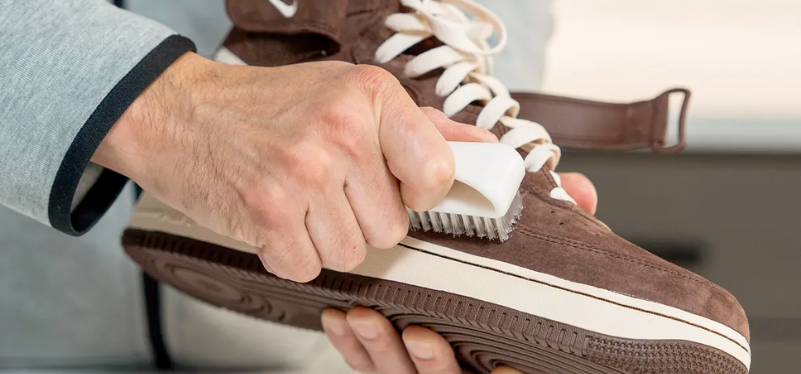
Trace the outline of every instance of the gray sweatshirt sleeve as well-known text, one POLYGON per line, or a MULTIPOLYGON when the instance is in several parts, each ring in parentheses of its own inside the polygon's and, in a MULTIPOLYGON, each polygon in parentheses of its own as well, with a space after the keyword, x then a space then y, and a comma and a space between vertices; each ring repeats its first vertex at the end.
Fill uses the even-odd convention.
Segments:
POLYGON ((91 228, 113 202, 127 181, 125 177, 90 163, 90 159, 109 130, 131 103, 176 59, 195 47, 191 42, 158 23, 116 8, 101 0, 0 0, 0 203, 68 234, 79 235, 91 228))

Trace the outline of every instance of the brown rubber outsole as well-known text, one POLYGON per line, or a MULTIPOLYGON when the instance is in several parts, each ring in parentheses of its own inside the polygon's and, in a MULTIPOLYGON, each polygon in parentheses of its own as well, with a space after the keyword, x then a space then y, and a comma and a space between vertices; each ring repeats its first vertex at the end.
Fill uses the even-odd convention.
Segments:
POLYGON ((609 374, 613 373, 650 374, 747 374, 748 370, 737 360, 719 350, 691 342, 630 340, 603 335, 514 310, 509 308, 454 294, 378 279, 326 270, 312 282, 300 284, 278 278, 265 271, 256 255, 166 233, 130 229, 125 232, 123 242, 126 252, 151 276, 203 301, 251 316, 288 325, 321 331, 320 315, 326 307, 347 310, 358 305, 373 308, 388 317, 400 332, 409 325, 421 325, 439 333, 449 341, 462 365, 482 374, 488 373, 497 366, 510 366, 526 373, 546 374, 609 374))

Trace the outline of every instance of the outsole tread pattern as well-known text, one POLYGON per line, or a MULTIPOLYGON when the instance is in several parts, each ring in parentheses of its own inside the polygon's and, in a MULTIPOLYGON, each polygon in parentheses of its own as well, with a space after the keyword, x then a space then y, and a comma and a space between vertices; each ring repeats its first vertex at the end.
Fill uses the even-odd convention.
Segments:
POLYGON ((420 325, 436 331, 450 342, 461 364, 483 374, 500 365, 510 366, 527 373, 550 374, 748 374, 747 370, 740 362, 718 350, 695 343, 682 341, 636 341, 603 335, 471 298, 384 280, 325 270, 312 282, 300 284, 278 278, 266 272, 257 256, 194 240, 163 233, 129 229, 122 238, 126 252, 152 276, 182 291, 209 303, 251 316, 292 326, 321 331, 320 315, 326 307, 347 310, 358 305, 373 308, 388 317, 399 331, 410 325, 420 325))

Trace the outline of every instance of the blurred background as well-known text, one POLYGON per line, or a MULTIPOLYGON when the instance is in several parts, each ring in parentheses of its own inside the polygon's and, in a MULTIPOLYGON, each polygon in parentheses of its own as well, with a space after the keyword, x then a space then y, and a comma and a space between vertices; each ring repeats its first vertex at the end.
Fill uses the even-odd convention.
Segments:
MULTIPOLYGON (((599 100, 627 102, 652 98, 668 87, 683 86, 693 90, 688 122, 688 149, 678 156, 662 156, 644 152, 622 153, 567 152, 558 170, 583 172, 594 181, 600 193, 599 217, 622 236, 667 259, 703 275, 734 293, 750 316, 755 373, 798 373, 801 368, 801 260, 801 144, 801 2, 788 0, 675 0, 668 2, 628 0, 589 1, 583 0, 479 1, 497 13, 509 28, 510 44, 496 60, 495 74, 512 88, 599 100)), ((190 14, 180 12, 181 6, 166 7, 157 0, 127 0, 129 9, 160 21, 194 38, 201 53, 210 55, 228 29, 221 0, 207 1, 190 14)), ((172 3, 197 3, 193 0, 176 0, 172 3)))
MULTIPOLYGON (((581 171, 594 181, 601 195, 598 216, 620 235, 671 261, 695 271, 730 290, 743 304, 751 323, 754 374, 795 374, 801 372, 801 204, 801 23, 801 2, 794 0, 678 0, 668 1, 616 0, 477 0, 497 13, 509 29, 509 47, 496 59, 495 74, 511 88, 608 101, 629 102, 652 98, 669 87, 682 86, 693 90, 688 122, 688 150, 674 157, 641 152, 615 153, 566 152, 558 171, 581 171)), ((0 307, 0 369, 30 367, 82 368, 88 365, 125 369, 151 365, 142 305, 139 272, 118 246, 133 200, 133 191, 128 191, 93 231, 81 238, 69 238, 0 207, 0 294, 4 297, 0 307)), ((228 367, 235 363, 253 365, 266 361, 294 365, 327 344, 316 335, 294 341, 275 341, 261 321, 243 320, 166 288, 163 295, 165 339, 176 365, 186 367, 228 367)), ((125 8, 165 24, 195 41, 201 54, 211 55, 231 27, 222 0, 124 0, 125 8)))
POLYGON ((573 152, 565 155, 559 169, 581 171, 595 182, 600 194, 599 217, 622 236, 723 286, 735 295, 747 311, 751 325, 753 357, 752 373, 798 373, 801 368, 801 246, 801 91, 801 2, 778 0, 676 0, 668 2, 554 0, 552 6, 554 29, 546 48, 543 90, 551 93, 614 101, 630 101, 654 97, 665 88, 684 85, 693 91, 688 124, 688 150, 677 156, 666 157, 644 153, 593 154, 573 152))

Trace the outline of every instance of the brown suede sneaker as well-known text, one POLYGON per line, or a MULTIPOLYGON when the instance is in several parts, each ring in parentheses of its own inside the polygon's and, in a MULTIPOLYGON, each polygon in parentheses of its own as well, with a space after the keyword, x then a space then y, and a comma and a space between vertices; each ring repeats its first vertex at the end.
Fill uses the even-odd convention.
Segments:
MULTIPOLYGON (((576 206, 560 186, 553 169, 558 162, 559 152, 539 125, 516 117, 519 108, 501 84, 489 75, 489 56, 495 47, 483 43, 493 29, 503 41, 503 25, 489 11, 467 0, 439 1, 401 0, 365 0, 299 0, 295 6, 275 7, 271 2, 258 0, 228 0, 228 9, 236 27, 216 57, 223 62, 270 66, 329 59, 380 65, 395 74, 419 105, 438 107, 455 119, 491 129, 506 143, 523 149, 529 171, 520 190, 525 207, 514 231, 505 243, 461 236, 456 237, 430 232, 414 232, 391 250, 370 249, 363 265, 348 273, 326 270, 315 280, 304 285, 280 279, 266 272, 252 247, 213 233, 147 195, 142 197, 123 240, 127 253, 155 278, 209 303, 263 319, 321 331, 320 314, 329 307, 346 310, 360 304, 381 311, 401 330, 412 324, 423 325, 443 335, 452 344, 459 362, 481 374, 505 364, 527 373, 584 374, 619 373, 748 374, 750 359, 748 320, 734 296, 701 277, 665 261, 613 234, 608 227, 576 206), (463 16, 462 9, 477 17, 472 19, 463 16)), ((627 137, 646 146, 664 146, 653 132, 627 137)), ((665 115, 663 106, 648 104, 649 120, 665 115)), ((598 143, 615 149, 626 141, 598 143)))
MULTIPOLYGON (((444 111, 457 121, 474 124, 483 107, 464 102, 460 94, 451 95, 460 79, 452 79, 470 72, 468 64, 476 65, 475 73, 491 72, 491 55, 504 47, 502 43, 494 50, 482 48, 479 56, 469 59, 454 55, 445 49, 431 50, 441 46, 442 29, 454 28, 457 34, 470 26, 473 33, 486 32, 478 28, 491 28, 494 21, 504 35, 503 25, 499 20, 484 20, 483 25, 453 26, 464 19, 449 20, 443 9, 435 16, 441 18, 439 35, 422 40, 414 22, 395 14, 412 10, 403 6, 401 0, 306 0, 292 8, 276 7, 266 0, 228 0, 226 5, 234 26, 215 58, 223 62, 264 66, 278 66, 309 61, 338 60, 359 64, 377 65, 394 74, 419 106, 430 106, 444 111), (447 78, 443 78, 443 67, 456 65, 447 78), (293 17, 286 17, 286 11, 293 11, 293 17), (425 52, 432 52, 418 59, 425 52)), ((650 100, 622 104, 608 103, 533 93, 512 93, 512 97, 520 104, 518 117, 540 123, 546 128, 555 142, 563 147, 580 149, 625 150, 649 148, 660 153, 676 152, 684 148, 686 108, 689 101, 689 91, 685 89, 670 89, 650 100), (677 145, 667 146, 669 96, 675 93, 684 95, 679 117, 677 145)), ((459 36, 449 35, 450 42, 458 43, 459 36)), ((474 74, 469 80, 477 82, 474 74)), ((502 92, 496 92, 494 96, 502 96, 502 92)), ((421 1, 410 1, 411 6, 421 1)), ((279 4, 281 0, 270 0, 279 4)), ((487 84, 500 82, 478 82, 487 84)))

